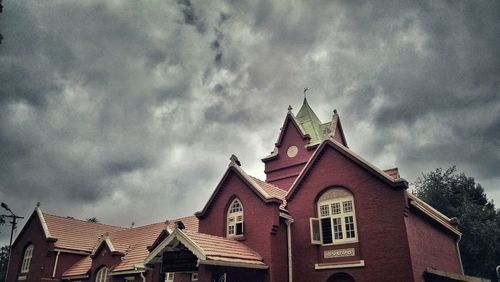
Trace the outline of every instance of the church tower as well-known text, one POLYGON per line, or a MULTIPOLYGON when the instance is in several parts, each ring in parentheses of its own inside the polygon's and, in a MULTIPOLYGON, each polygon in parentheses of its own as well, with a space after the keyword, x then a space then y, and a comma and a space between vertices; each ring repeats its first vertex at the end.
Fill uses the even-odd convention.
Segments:
POLYGON ((347 145, 338 114, 335 109, 333 113, 332 120, 323 124, 311 108, 305 96, 303 103, 297 115, 293 114, 291 106, 290 105, 273 152, 262 160, 265 164, 266 181, 287 191, 291 186, 315 150, 322 141, 329 138, 334 140, 347 147, 347 145))

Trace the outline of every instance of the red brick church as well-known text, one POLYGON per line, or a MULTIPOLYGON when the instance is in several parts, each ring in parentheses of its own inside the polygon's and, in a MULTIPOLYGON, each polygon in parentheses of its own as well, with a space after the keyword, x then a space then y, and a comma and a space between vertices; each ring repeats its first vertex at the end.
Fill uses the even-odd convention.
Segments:
POLYGON ((61 217, 44 213, 37 207, 14 243, 7 281, 171 281, 401 281, 474 281, 471 277, 464 276, 458 246, 461 235, 456 223, 407 191, 408 182, 399 176, 398 168, 381 170, 359 156, 348 147, 339 116, 335 110, 330 122, 322 123, 305 100, 297 115, 289 109, 271 155, 263 158, 266 177, 265 182, 247 174, 237 157, 231 156, 229 166, 202 210, 189 217, 138 227, 125 228, 61 217))

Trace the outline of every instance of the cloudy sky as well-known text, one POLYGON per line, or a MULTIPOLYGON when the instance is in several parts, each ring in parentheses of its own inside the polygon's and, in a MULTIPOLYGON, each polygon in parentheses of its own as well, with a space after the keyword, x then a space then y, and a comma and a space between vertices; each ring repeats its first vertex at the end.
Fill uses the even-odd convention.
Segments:
MULTIPOLYGON (((133 221, 139 225, 191 214, 201 209, 226 169, 231 154, 236 154, 247 172, 263 179, 263 163, 259 160, 272 150, 289 104, 297 111, 302 103, 302 88, 309 87, 308 101, 323 122, 330 120, 333 109, 338 109, 350 148, 381 168, 399 167, 403 177, 412 181, 423 172, 453 165, 482 184, 490 198, 500 205, 500 56, 500 1, 412 1, 376 2, 344 1, 189 1, 24 1, 4 0, 4 8, 0 18, 0 31, 4 37, 0 49, 0 198, 20 215, 28 216, 38 201, 45 212, 80 218, 97 217, 101 222, 128 226, 133 221)), ((4 226, 0 230, 4 243, 10 227, 4 226)))

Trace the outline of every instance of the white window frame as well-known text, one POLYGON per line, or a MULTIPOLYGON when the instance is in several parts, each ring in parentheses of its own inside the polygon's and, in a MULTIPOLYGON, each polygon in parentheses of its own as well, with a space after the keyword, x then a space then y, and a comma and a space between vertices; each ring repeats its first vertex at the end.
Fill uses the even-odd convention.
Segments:
POLYGON ((97 271, 95 279, 95 282, 109 282, 109 277, 108 273, 109 271, 107 267, 105 266, 103 266, 97 271))
POLYGON ((166 272, 165 275, 165 282, 172 282, 174 281, 175 273, 173 272, 166 272))
POLYGON ((23 258, 21 270, 21 273, 28 273, 33 255, 34 246, 35 245, 31 244, 26 247, 23 258))
POLYGON ((342 196, 340 197, 329 198, 324 200, 320 199, 317 204, 317 208, 318 218, 310 218, 311 244, 326 245, 324 246, 359 242, 358 241, 358 234, 355 210, 355 205, 354 198, 350 192, 344 192, 342 196), (330 219, 331 234, 330 234, 332 242, 324 243, 324 234, 321 220, 330 219), (339 220, 341 224, 336 224, 342 229, 336 231, 334 225, 334 220, 339 220), (345 222, 352 217, 352 222, 349 224, 345 222), (353 233, 354 231, 354 237, 346 238, 353 233), (349 227, 351 232, 347 232, 347 227, 349 227), (337 234, 340 238, 335 238, 337 234))
POLYGON ((227 226, 226 230, 227 237, 231 237, 242 236, 244 233, 244 211, 243 206, 240 200, 237 198, 232 201, 230 205, 227 214, 227 222, 226 220, 227 226), (240 230, 240 233, 237 232, 240 230))

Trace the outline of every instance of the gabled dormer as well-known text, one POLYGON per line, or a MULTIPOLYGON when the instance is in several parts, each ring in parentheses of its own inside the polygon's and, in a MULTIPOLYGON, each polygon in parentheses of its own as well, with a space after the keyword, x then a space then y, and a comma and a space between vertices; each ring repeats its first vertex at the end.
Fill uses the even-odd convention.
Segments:
POLYGON ((265 164, 266 181, 275 185, 284 190, 288 190, 304 166, 322 141, 326 139, 331 138, 348 147, 345 138, 337 111, 335 109, 331 121, 323 124, 309 105, 306 97, 304 97, 303 103, 296 117, 293 113, 290 105, 287 114, 273 151, 270 155, 262 159, 265 164))

